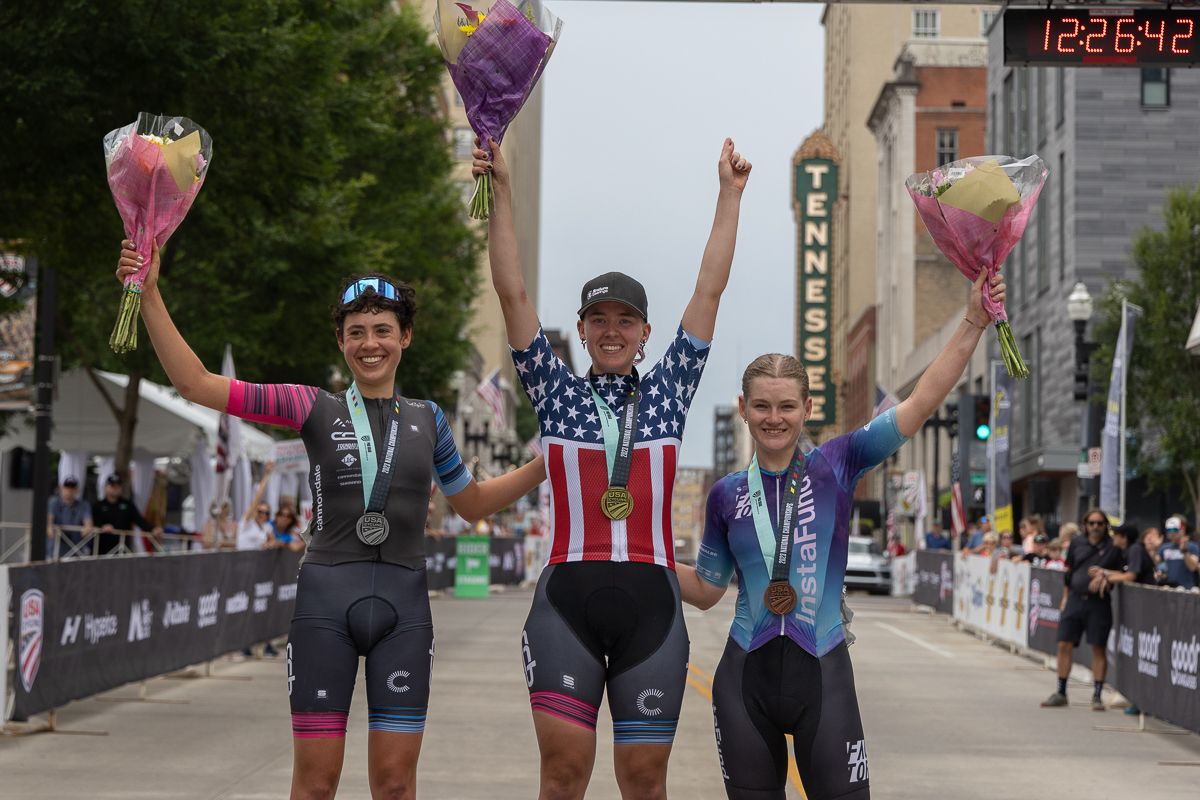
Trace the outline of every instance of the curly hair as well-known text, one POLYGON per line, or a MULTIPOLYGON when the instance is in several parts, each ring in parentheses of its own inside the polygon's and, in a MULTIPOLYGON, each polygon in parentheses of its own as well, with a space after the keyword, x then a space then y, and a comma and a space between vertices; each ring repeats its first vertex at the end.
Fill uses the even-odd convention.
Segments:
POLYGON ((396 316, 402 332, 412 329, 417 307, 415 290, 405 282, 393 279, 385 273, 372 272, 350 276, 344 280, 338 292, 339 302, 332 306, 331 311, 336 333, 341 336, 346 317, 351 313, 386 311, 393 312, 396 316), (386 298, 370 289, 346 304, 340 303, 340 299, 344 294, 347 288, 357 281, 370 278, 379 278, 395 286, 398 291, 398 298, 394 300, 386 298))

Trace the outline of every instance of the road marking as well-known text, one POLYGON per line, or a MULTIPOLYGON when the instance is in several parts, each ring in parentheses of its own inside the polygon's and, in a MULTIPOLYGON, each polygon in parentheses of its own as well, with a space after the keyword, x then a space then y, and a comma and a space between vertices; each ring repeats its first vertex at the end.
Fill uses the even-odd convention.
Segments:
POLYGON ((953 653, 931 644, 918 637, 907 633, 891 625, 881 622, 875 622, 876 625, 889 631, 900 637, 918 645, 935 653, 946 658, 954 658, 953 653))
MULTIPOLYGON (((712 677, 699 668, 689 664, 689 669, 696 677, 691 674, 687 675, 687 683, 694 688, 711 703, 713 699, 711 689, 712 677)), ((793 786, 803 800, 808 800, 793 755, 792 736, 784 734, 787 740, 788 764, 788 776, 793 786)))

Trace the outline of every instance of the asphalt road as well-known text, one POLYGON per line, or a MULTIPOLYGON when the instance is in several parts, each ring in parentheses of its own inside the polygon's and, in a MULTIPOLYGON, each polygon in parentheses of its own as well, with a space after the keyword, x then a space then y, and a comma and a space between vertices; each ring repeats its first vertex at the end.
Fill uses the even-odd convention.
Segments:
MULTIPOLYGON (((1133 727, 1137 721, 1113 709, 1100 715, 1084 704, 1090 687, 1073 686, 1071 708, 1044 710, 1037 703, 1055 687, 1052 674, 1039 665, 959 631, 945 619, 909 611, 908 601, 852 596, 858 641, 851 649, 867 738, 872 789, 874 798, 1047 798, 1130 799, 1192 797, 1200 780, 1200 736, 1102 731, 1096 725, 1133 727)), ((213 677, 154 679, 142 687, 132 685, 67 707, 56 715, 60 733, 0 737, 0 799, 27 800, 70 798, 274 800, 287 797, 291 768, 291 741, 284 664, 277 660, 238 662, 219 660, 212 664, 213 677)), ((526 591, 508 591, 480 601, 439 597, 433 601, 438 651, 430 713, 417 785, 420 797, 501 800, 537 797, 537 754, 517 644, 531 594, 526 591)), ((724 798, 716 761, 708 693, 732 612, 730 597, 708 613, 686 609, 692 647, 692 668, 669 775, 669 795, 690 800, 724 798)), ((352 709, 340 798, 366 798, 366 698, 359 692, 352 709)), ((611 721, 602 709, 597 763, 588 798, 618 798, 612 771, 611 721)), ((798 777, 793 771, 789 797, 803 797, 798 777)))

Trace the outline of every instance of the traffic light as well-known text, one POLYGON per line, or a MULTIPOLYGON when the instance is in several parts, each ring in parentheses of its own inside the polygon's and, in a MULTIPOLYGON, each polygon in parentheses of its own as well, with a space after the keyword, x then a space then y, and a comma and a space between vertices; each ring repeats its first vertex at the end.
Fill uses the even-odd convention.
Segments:
POLYGON ((946 402, 945 409, 947 415, 946 420, 946 425, 950 438, 954 438, 958 436, 959 424, 958 403, 955 401, 951 402, 946 402))
POLYGON ((990 436, 991 431, 990 424, 990 397, 986 395, 974 395, 974 411, 973 428, 976 439, 982 441, 986 441, 990 436))

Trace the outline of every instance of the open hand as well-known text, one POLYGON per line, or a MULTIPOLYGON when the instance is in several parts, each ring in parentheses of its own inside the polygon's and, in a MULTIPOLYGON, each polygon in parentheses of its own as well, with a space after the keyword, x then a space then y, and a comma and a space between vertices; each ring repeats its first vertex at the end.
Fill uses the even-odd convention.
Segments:
MULTIPOLYGON (((143 265, 143 258, 136 252, 134 244, 131 240, 126 239, 121 242, 121 250, 115 277, 123 284, 132 275, 139 271, 143 265)), ((142 291, 147 292, 155 288, 160 266, 160 257, 158 245, 156 241, 152 243, 150 265, 142 286, 142 291)))
POLYGON ((734 149, 734 144, 732 138, 726 138, 723 144, 720 158, 718 164, 718 171, 721 189, 731 188, 740 193, 744 190, 753 165, 734 149))

